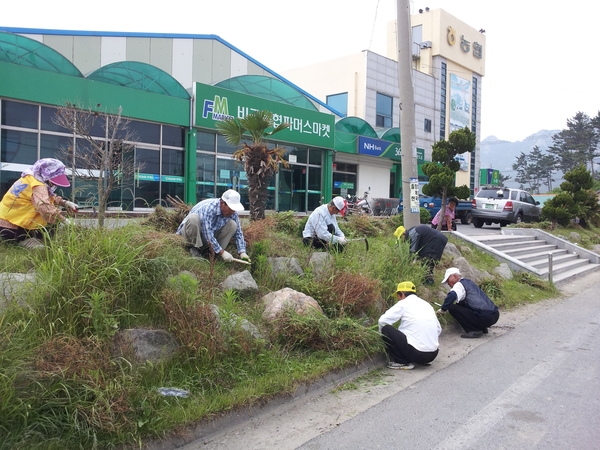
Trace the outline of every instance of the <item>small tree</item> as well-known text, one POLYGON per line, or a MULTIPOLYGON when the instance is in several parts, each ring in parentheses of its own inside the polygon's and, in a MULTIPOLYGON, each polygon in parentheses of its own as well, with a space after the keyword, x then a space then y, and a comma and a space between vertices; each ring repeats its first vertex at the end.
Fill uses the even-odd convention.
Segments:
MULTIPOLYGON (((455 159, 457 155, 473 151, 476 143, 476 139, 475 135, 467 127, 451 132, 448 140, 441 140, 435 143, 432 148, 432 162, 424 164, 422 168, 423 173, 429 177, 428 183, 423 186, 423 193, 427 195, 441 197, 442 200, 441 211, 442 218, 445 215, 446 199, 451 196, 465 199, 470 196, 470 188, 465 185, 458 187, 455 186, 456 173, 460 168, 460 163, 455 159)), ((441 219, 438 224, 438 230, 440 230, 443 222, 441 219)))
POLYGON ((239 145, 247 133, 252 140, 252 145, 244 142, 242 148, 233 153, 233 158, 243 163, 248 179, 248 192, 250 204, 250 220, 261 220, 265 218, 266 203, 268 196, 268 182, 272 175, 278 171, 280 162, 287 168, 287 163, 283 158, 286 150, 280 147, 269 149, 265 141, 266 138, 289 127, 288 123, 282 123, 275 127, 272 113, 268 111, 255 111, 240 119, 232 118, 217 122, 216 126, 227 142, 233 145, 239 145))
POLYGON ((98 206, 98 226, 103 227, 108 203, 111 192, 118 188, 124 189, 123 182, 127 180, 132 180, 136 170, 142 169, 142 164, 135 165, 134 148, 132 142, 136 141, 136 136, 129 128, 129 120, 122 117, 122 110, 120 106, 117 114, 98 113, 91 110, 85 110, 67 102, 64 107, 59 107, 53 119, 54 123, 61 127, 72 131, 76 136, 76 147, 61 148, 58 153, 64 160, 66 166, 70 166, 74 176, 83 179, 97 180, 97 192, 93 195, 98 206), (105 136, 98 137, 100 129, 105 136))
POLYGON ((594 184, 593 178, 584 165, 581 165, 564 174, 565 181, 560 186, 562 191, 554 197, 545 202, 541 215, 543 220, 548 220, 566 227, 574 219, 578 219, 581 226, 585 227, 590 223, 597 225, 600 221, 600 209, 595 191, 591 190, 594 184))

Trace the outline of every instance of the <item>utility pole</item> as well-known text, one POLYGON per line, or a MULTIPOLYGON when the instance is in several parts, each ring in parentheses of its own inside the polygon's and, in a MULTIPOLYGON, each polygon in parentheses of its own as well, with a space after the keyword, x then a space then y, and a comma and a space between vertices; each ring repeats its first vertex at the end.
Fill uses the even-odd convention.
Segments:
POLYGON ((397 36, 400 116, 402 183, 403 213, 404 225, 406 229, 420 224, 418 193, 417 157, 416 152, 414 92, 412 81, 412 33, 410 21, 410 11, 409 0, 397 0, 397 36))

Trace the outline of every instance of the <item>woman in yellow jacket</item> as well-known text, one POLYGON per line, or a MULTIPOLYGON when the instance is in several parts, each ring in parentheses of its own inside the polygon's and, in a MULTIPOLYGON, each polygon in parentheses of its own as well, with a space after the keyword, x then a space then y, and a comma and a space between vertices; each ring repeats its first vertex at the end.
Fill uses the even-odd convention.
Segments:
POLYGON ((15 182, 0 202, 0 239, 15 242, 26 247, 39 247, 42 243, 37 239, 42 236, 40 230, 49 224, 53 224, 65 220, 59 207, 64 207, 72 211, 77 211, 78 205, 53 194, 57 186, 68 187, 70 183, 65 174, 65 165, 57 159, 49 158, 39 159, 30 169, 22 173, 21 178, 15 182))

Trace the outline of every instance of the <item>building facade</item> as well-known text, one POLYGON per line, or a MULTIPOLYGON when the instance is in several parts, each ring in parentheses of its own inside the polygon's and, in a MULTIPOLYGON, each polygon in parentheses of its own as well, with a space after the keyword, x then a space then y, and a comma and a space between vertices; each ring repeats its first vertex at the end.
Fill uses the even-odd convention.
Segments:
MULTIPOLYGON (((219 195, 231 187, 246 195, 246 177, 242 166, 231 157, 235 149, 216 132, 215 123, 225 117, 242 117, 254 110, 271 110, 277 122, 289 122, 290 128, 277 134, 272 144, 286 148, 289 168, 282 168, 270 182, 268 209, 310 211, 334 195, 370 193, 372 197, 397 197, 401 191, 401 167, 397 64, 394 58, 367 51, 300 71, 281 76, 215 35, 170 35, 0 28, 0 190, 3 194, 25 169, 42 157, 58 157, 64 148, 86 151, 81 136, 55 125, 55 111, 69 103, 97 116, 121 112, 136 136, 131 144, 137 169, 132 179, 124 180, 111 196, 109 206, 117 209, 142 210, 166 203, 167 196, 178 197, 189 203, 219 195)), ((415 42, 413 80, 415 90, 417 158, 420 163, 430 159, 432 144, 454 129, 468 125, 479 136, 481 85, 484 41, 475 39, 482 35, 438 9, 412 18, 415 42), (466 41, 480 53, 465 52, 466 41), (457 41, 449 38, 450 27, 457 41)), ((74 176, 72 186, 61 193, 84 205, 95 205, 94 179, 74 176)), ((465 172, 471 179, 476 171, 478 151, 465 158, 465 172)), ((109 137, 99 121, 93 135, 100 142, 108 142, 109 137)), ((77 170, 76 162, 64 161, 67 166, 77 170)))
MULTIPOLYGON (((427 9, 411 16, 413 69, 411 79, 415 95, 415 132, 418 162, 431 161, 431 148, 436 141, 448 138, 450 132, 460 128, 467 127, 476 134, 476 151, 461 156, 461 170, 457 174, 457 185, 467 184, 473 192, 478 188, 480 127, 481 115, 482 80, 485 66, 485 35, 440 9, 432 10, 427 9)), ((400 122, 399 85, 397 60, 398 48, 395 21, 388 25, 388 42, 386 55, 379 55, 367 50, 351 55, 284 72, 285 76, 294 82, 300 82, 308 90, 346 116, 354 116, 365 120, 381 136, 393 129, 398 129, 400 122)), ((392 191, 389 195, 398 195, 399 190, 397 161, 389 161, 381 166, 371 160, 357 167, 356 179, 359 186, 366 187, 385 180, 392 191), (391 165, 392 169, 386 174, 386 170, 391 165)), ((352 162, 358 157, 351 154, 336 155, 336 160, 352 162)))

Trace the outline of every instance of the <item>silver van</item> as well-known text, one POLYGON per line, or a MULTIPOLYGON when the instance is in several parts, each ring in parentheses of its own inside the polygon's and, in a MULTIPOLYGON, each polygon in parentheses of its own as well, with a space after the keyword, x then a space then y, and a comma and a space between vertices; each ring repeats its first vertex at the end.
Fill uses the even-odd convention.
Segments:
POLYGON ((496 222, 502 226, 512 223, 529 222, 539 221, 541 211, 540 204, 526 191, 519 189, 491 186, 493 187, 482 187, 472 201, 472 223, 477 228, 481 228, 484 224, 489 225, 496 222))

